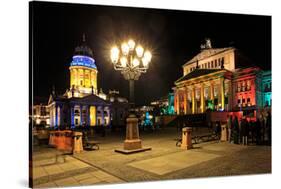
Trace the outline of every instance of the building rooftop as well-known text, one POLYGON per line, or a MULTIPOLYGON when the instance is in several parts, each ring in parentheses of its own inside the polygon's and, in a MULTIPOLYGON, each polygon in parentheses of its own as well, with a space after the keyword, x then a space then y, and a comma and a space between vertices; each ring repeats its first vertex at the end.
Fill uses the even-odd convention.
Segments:
POLYGON ((194 78, 205 75, 212 73, 218 72, 225 69, 195 69, 195 70, 182 77, 175 81, 175 83, 179 83, 179 82, 188 80, 194 78))
POLYGON ((200 53, 199 53, 190 60, 183 65, 184 66, 195 62, 198 61, 202 60, 215 55, 229 50, 233 50, 236 48, 232 47, 229 47, 225 48, 212 48, 202 49, 200 53))

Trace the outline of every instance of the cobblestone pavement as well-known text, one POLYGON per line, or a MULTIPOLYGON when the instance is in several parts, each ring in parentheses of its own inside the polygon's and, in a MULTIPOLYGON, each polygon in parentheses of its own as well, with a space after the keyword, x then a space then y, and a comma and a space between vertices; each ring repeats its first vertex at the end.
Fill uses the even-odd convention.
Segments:
POLYGON ((72 156, 67 156, 67 161, 64 163, 58 163, 52 166, 51 161, 54 161, 54 149, 40 148, 34 155, 34 182, 36 187, 42 187, 80 185, 132 182, 190 178, 201 177, 258 174, 271 173, 271 146, 245 146, 213 141, 194 145, 194 149, 190 150, 183 150, 175 145, 175 138, 177 138, 177 133, 173 130, 167 129, 163 131, 158 131, 154 133, 142 134, 143 146, 148 147, 152 147, 152 150, 144 152, 127 155, 114 152, 114 149, 118 149, 122 148, 123 137, 115 135, 107 136, 103 138, 96 136, 96 139, 100 141, 100 150, 96 151, 88 151, 72 156))

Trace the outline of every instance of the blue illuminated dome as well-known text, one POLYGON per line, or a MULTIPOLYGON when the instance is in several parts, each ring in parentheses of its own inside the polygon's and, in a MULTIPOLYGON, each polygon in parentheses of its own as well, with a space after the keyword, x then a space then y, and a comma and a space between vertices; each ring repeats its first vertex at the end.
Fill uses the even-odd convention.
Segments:
POLYGON ((73 66, 82 66, 92 68, 98 69, 97 68, 95 64, 95 60, 92 58, 87 56, 79 55, 75 55, 74 57, 73 55, 72 61, 70 65, 73 66))
POLYGON ((81 45, 76 47, 74 53, 74 57, 73 55, 72 61, 70 65, 71 66, 83 66, 91 68, 97 68, 95 62, 95 60, 93 58, 93 52, 86 44, 85 36, 83 33, 83 40, 81 45))

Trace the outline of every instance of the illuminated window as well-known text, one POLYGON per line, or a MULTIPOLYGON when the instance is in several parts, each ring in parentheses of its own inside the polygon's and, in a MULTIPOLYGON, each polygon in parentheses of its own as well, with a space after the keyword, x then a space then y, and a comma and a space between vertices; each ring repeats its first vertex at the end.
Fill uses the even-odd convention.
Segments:
POLYGON ((251 99, 249 98, 247 98, 247 105, 250 106, 251 106, 251 99))
POLYGON ((242 84, 242 91, 245 91, 245 81, 243 81, 242 84))
POLYGON ((237 84, 237 92, 240 92, 241 88, 241 83, 239 81, 237 84))
POLYGON ((246 90, 250 90, 251 88, 251 81, 249 80, 247 80, 247 83, 246 90))

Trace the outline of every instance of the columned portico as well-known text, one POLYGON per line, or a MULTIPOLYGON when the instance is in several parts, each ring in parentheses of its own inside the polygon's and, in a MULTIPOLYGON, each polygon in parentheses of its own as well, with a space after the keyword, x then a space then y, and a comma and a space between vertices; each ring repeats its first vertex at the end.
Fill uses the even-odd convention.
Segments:
POLYGON ((189 114, 204 113, 206 110, 206 108, 217 111, 220 109, 222 110, 226 110, 226 93, 229 93, 229 86, 227 81, 227 89, 225 86, 226 79, 230 79, 232 74, 232 73, 224 69, 210 70, 197 69, 192 72, 188 74, 176 81, 176 86, 175 90, 177 93, 177 98, 176 103, 180 105, 184 104, 183 109, 184 114, 189 114), (189 97, 191 101, 191 111, 187 111, 189 110, 187 104, 189 97), (183 92, 183 88, 185 89, 183 94, 184 94, 183 98, 179 98, 179 93, 183 92), (191 97, 188 96, 187 90, 190 91, 191 97))

